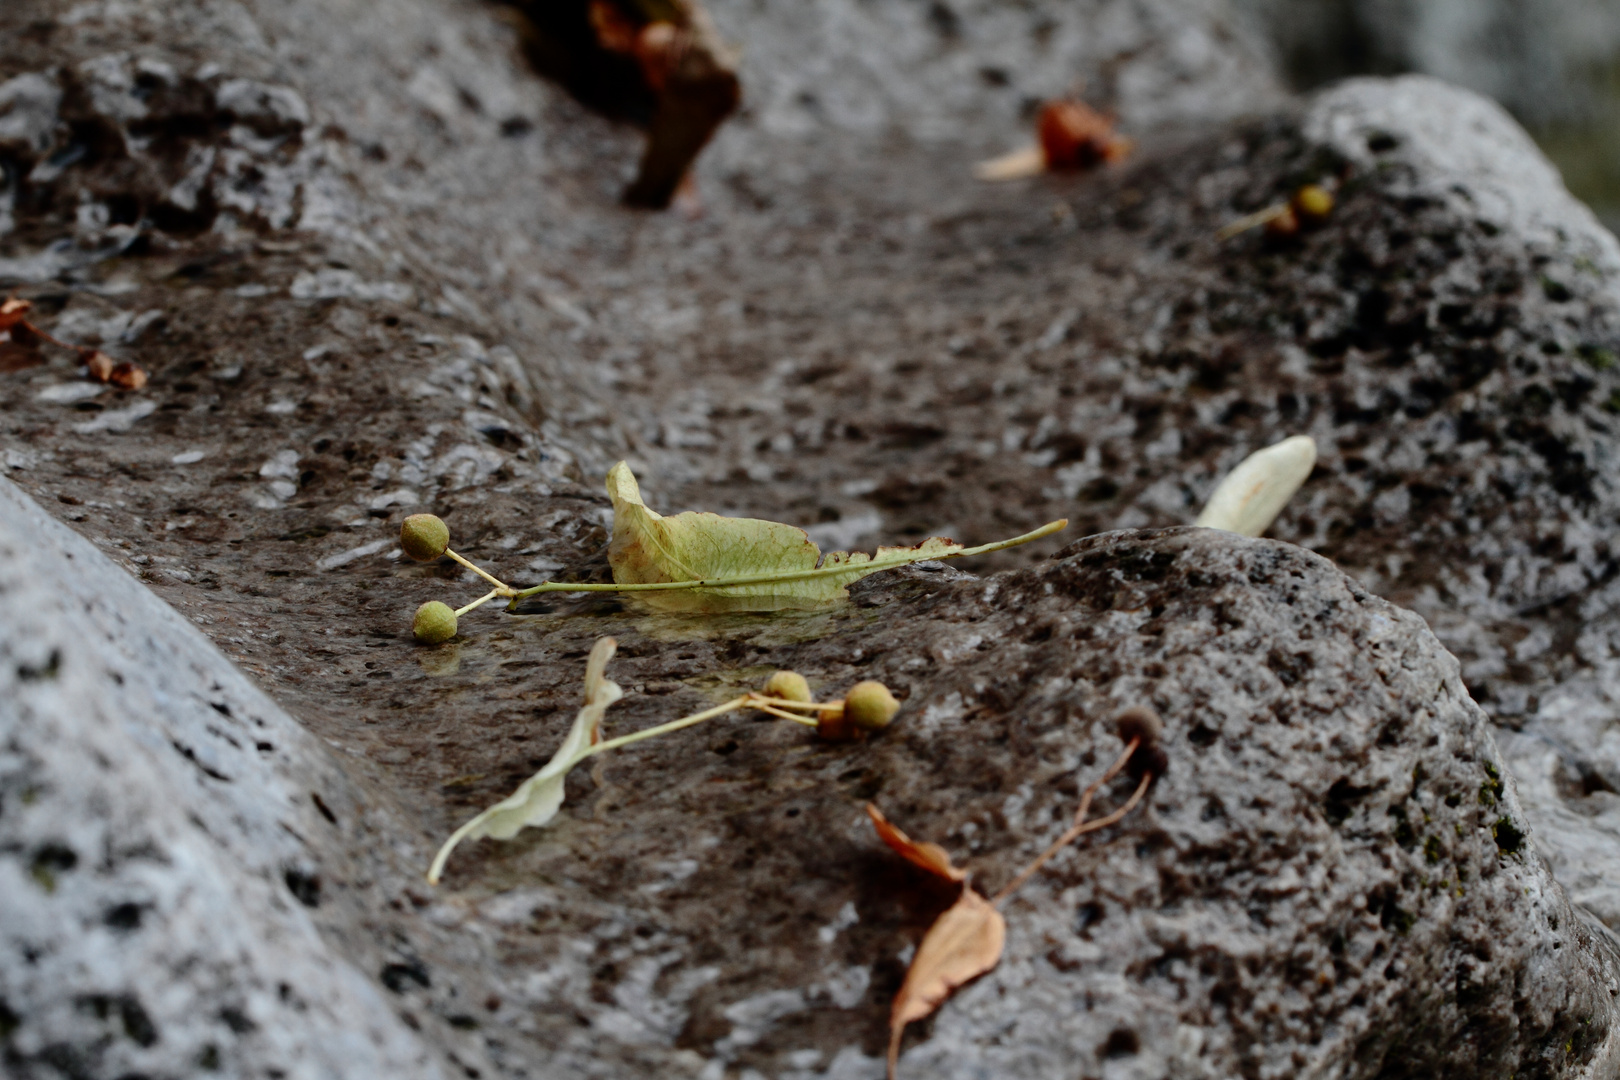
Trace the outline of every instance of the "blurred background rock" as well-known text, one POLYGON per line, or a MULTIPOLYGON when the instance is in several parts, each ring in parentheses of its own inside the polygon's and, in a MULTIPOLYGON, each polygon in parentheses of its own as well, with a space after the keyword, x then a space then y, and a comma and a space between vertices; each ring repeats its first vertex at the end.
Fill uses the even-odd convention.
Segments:
POLYGON ((1353 74, 1427 73, 1492 96, 1516 115, 1560 168, 1571 191, 1590 205, 1611 230, 1620 228, 1620 0, 1234 0, 1276 51, 1278 65, 1296 89, 1307 89, 1353 74))

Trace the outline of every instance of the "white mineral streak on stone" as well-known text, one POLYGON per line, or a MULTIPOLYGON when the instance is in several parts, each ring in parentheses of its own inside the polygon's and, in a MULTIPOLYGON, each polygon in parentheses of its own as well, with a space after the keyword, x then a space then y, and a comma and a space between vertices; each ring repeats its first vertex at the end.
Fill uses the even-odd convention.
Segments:
POLYGON ((0 142, 12 142, 24 144, 36 154, 46 152, 50 147, 63 92, 54 80, 42 73, 26 73, 0 84, 0 142))
POLYGON ((440 1078, 438 1059, 398 1018, 375 984, 328 946, 283 881, 285 867, 318 863, 320 854, 302 839, 326 827, 308 798, 314 784, 335 798, 344 785, 322 749, 191 626, 83 539, 51 519, 12 485, 0 479, 0 588, 8 609, 0 641, 0 784, 32 795, 8 800, 0 822, 0 916, 8 959, 0 965, 0 994, 18 1020, 6 1044, 25 1072, 52 1045, 80 1055, 96 1075, 193 1075, 204 1056, 215 1057, 221 1075, 346 1076, 440 1078), (107 1022, 83 1006, 91 998, 112 1002, 114 1020, 153 1037, 109 1038, 107 1022), (106 925, 106 912, 127 903, 140 908, 135 925, 119 930, 106 925), (42 864, 37 853, 48 843, 54 856, 42 864))
POLYGON ((1253 537, 1262 535, 1309 476, 1316 462, 1316 445, 1309 436, 1295 436, 1249 455, 1220 482, 1195 524, 1201 527, 1219 529, 1253 537))
POLYGON ((818 930, 818 937, 823 945, 830 945, 841 931, 858 924, 859 918, 853 902, 846 902, 831 922, 818 930))
POLYGON ((542 886, 530 886, 509 890, 481 902, 478 907, 478 913, 481 918, 502 925, 520 925, 530 920, 541 910, 555 906, 559 902, 555 890, 542 886))
POLYGON ((633 1045, 672 1045, 689 1018, 689 1005, 692 995, 703 986, 719 977, 722 969, 712 966, 678 969, 668 981, 668 992, 661 994, 656 989, 664 970, 681 963, 688 954, 672 948, 656 955, 638 957, 627 964, 625 978, 612 989, 615 1007, 604 1010, 593 1019, 593 1027, 633 1045))
POLYGON ((69 404, 95 397, 109 390, 108 385, 87 381, 50 384, 35 394, 36 399, 56 404, 69 404))
POLYGON ((97 415, 94 419, 73 425, 75 431, 85 434, 105 431, 115 433, 127 432, 135 423, 156 411, 157 403, 150 400, 141 400, 123 408, 107 410, 97 415))
POLYGON ((298 474, 298 464, 299 456, 296 450, 287 449, 279 451, 269 459, 263 463, 258 471, 260 476, 266 478, 295 478, 298 474))
POLYGON ((317 568, 324 571, 339 568, 362 558, 381 552, 393 542, 393 537, 386 537, 322 558, 316 561, 317 568))
POLYGON ((323 268, 315 272, 299 272, 288 290, 293 298, 306 300, 353 299, 365 301, 384 300, 405 303, 411 299, 413 292, 410 286, 395 282, 363 282, 354 271, 323 268))
POLYGON ((245 79, 231 79, 221 83, 215 93, 215 105, 222 110, 233 113, 238 120, 263 123, 282 128, 303 126, 310 122, 309 108, 301 96, 290 87, 263 83, 245 79))
POLYGON ((420 497, 414 490, 407 488, 401 488, 382 493, 372 498, 368 504, 371 509, 383 509, 395 506, 414 506, 420 502, 420 497))

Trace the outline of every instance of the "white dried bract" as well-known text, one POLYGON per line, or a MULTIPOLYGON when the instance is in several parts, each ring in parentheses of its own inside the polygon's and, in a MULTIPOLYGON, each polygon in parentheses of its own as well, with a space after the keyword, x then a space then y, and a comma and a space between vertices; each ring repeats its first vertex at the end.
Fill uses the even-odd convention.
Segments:
POLYGON ((437 885, 450 854, 464 840, 488 836, 497 839, 510 839, 524 828, 544 825, 555 817, 564 800, 566 775, 579 761, 590 755, 592 748, 601 742, 600 729, 606 709, 624 695, 620 685, 605 678, 605 669, 616 649, 615 638, 599 638, 588 657, 585 681, 585 701, 563 743, 546 766, 523 783, 512 795, 492 806, 456 830, 437 852, 428 874, 428 883, 437 885))
POLYGON ((1215 528, 1253 537, 1262 535, 1311 473, 1318 455, 1312 437, 1300 435, 1292 437, 1249 455, 1221 481, 1195 523, 1199 527, 1215 528))

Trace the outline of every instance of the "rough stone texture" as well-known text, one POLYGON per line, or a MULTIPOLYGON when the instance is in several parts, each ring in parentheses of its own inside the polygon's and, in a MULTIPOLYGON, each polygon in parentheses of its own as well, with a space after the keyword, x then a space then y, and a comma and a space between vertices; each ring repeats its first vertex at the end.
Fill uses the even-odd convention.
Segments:
MULTIPOLYGON (((1142 813, 1062 859, 1011 903, 1007 959, 915 1035, 903 1067, 932 1076, 1241 1076, 1613 1075, 1620 953, 1608 932, 1572 908, 1541 862, 1485 718, 1421 620, 1373 597, 1300 548, 1199 530, 1094 536, 1048 567, 984 580, 925 570, 861 588, 854 609, 788 621, 743 617, 700 628, 680 619, 526 619, 500 652, 520 658, 564 657, 521 680, 575 674, 591 635, 615 623, 626 653, 612 673, 646 692, 615 709, 614 726, 700 703, 715 683, 691 674, 653 690, 658 674, 760 672, 740 659, 763 651, 831 688, 878 676, 907 699, 903 722, 865 746, 830 746, 789 725, 734 720, 607 759, 576 782, 569 818, 509 845, 477 845, 455 859, 446 895, 392 942, 404 958, 379 969, 388 990, 445 1004, 488 997, 540 1056, 523 1061, 504 1032, 483 1036, 504 1071, 682 1075, 746 1066, 774 1076, 876 1076, 887 1000, 900 980, 904 951, 948 899, 877 845, 858 806, 871 797, 908 828, 946 843, 993 889, 1063 827, 1081 782, 1119 750, 1106 718, 1120 706, 1146 700, 1166 715, 1170 769, 1142 813), (674 664, 658 641, 687 637, 674 664)), ((6 597, 46 614, 8 657, 8 742, 45 760, 6 770, 7 863, 23 907, 8 907, 9 947, 45 958, 6 966, 10 1067, 42 1077, 76 1059, 85 1075, 201 1068, 213 1050, 227 1069, 279 1064, 293 1075, 348 1075, 358 1062, 394 1075, 437 1075, 355 972, 320 948, 294 897, 320 905, 334 951, 370 954, 351 934, 363 854, 337 865, 302 838, 332 831, 302 788, 313 780, 371 847, 399 836, 406 860, 426 853, 392 813, 371 811, 294 726, 163 609, 78 541, 12 562, 6 597), (87 752, 56 749, 75 734, 121 764, 92 785, 75 773, 87 752), (311 1028, 305 1013, 392 1036, 380 1049, 311 1028), (216 965, 234 952, 244 958, 201 980, 189 957, 216 965), (123 675, 118 697, 83 667, 123 675), (152 654, 197 657, 190 672, 152 654)), ((60 535, 14 495, 6 516, 31 537, 60 535)), ((477 745, 459 765, 503 768, 508 750, 477 745)), ((450 1047, 450 1062, 490 1066, 476 1048, 450 1047)), ((460 644, 437 656, 470 666, 482 650, 460 644)), ((547 743, 568 723, 562 708, 539 726, 547 743)), ((481 1025, 465 1012, 447 1017, 453 1029, 481 1025)), ((417 788, 407 773, 396 782, 407 805, 417 788)))
MULTIPOLYGON (((328 797, 347 810, 349 785, 314 739, 178 615, 77 535, 47 516, 12 484, 0 479, 0 595, 7 621, 0 642, 0 932, 0 1024, 5 1074, 23 1080, 63 1077, 224 1075, 314 1078, 445 1075, 434 1052, 395 1015, 379 985, 323 944, 315 917, 333 844, 328 797)), ((363 860, 349 858, 340 873, 363 874, 363 860)))
POLYGON ((1603 78, 1620 52, 1620 11, 1602 0, 1236 0, 1239 9, 1257 20, 1280 53, 1281 64, 1297 84, 1311 87, 1355 73, 1417 71, 1492 96, 1531 124, 1592 119, 1601 108, 1600 96, 1614 93, 1603 78))
POLYGON ((725 31, 746 44, 742 54, 749 112, 730 138, 733 147, 748 144, 750 127, 773 136, 802 137, 822 129, 873 134, 902 129, 914 138, 983 147, 988 138, 1012 145, 1023 133, 1035 103, 1084 88, 1091 100, 1109 108, 1134 127, 1202 123, 1255 112, 1278 104, 1281 90, 1260 46, 1243 30, 1227 0, 1086 0, 1070 3, 1005 4, 992 0, 876 5, 842 2, 808 5, 772 0, 760 4, 722 0, 710 6, 725 31))
POLYGON ((741 37, 758 110, 727 126, 699 168, 706 218, 635 216, 616 205, 638 141, 524 72, 513 34, 487 6, 450 2, 83 3, 21 0, 0 49, 0 152, 7 162, 0 264, 54 331, 147 365, 154 381, 138 395, 83 384, 63 355, 0 374, 0 453, 12 477, 188 616, 328 746, 345 776, 320 789, 338 823, 314 916, 334 953, 376 978, 451 1075, 873 1076, 902 955, 943 901, 887 859, 859 822, 858 799, 876 794, 903 825, 949 844, 993 884, 1037 848, 1073 800, 1076 762, 1113 744, 1090 727, 1112 692, 1167 695, 1178 761, 1153 807, 1016 901, 1010 962, 913 1034, 906 1066, 1045 1076, 1059 1053, 1083 1076, 1314 1075, 1607 1075, 1613 953, 1544 875, 1542 854, 1596 913, 1620 924, 1609 634, 1617 320, 1614 249, 1499 110, 1428 81, 1362 82, 1252 123, 1152 129, 1204 94, 1216 113, 1269 106, 1272 82, 1241 44, 1206 58, 1108 52, 1183 17, 1186 41, 1220 44, 1219 7, 1035 4, 1026 16, 962 5, 956 26, 911 5, 834 68, 870 93, 822 112, 795 94, 877 8, 713 4, 722 32, 741 37), (1023 567, 994 598, 950 572, 915 571, 863 586, 857 606, 812 616, 681 624, 597 601, 468 616, 456 643, 419 651, 406 638, 418 602, 476 595, 458 568, 401 564, 392 531, 415 508, 446 514, 455 546, 513 580, 602 573, 605 464, 631 456, 656 508, 733 510, 803 523, 837 546, 946 532, 981 541, 1068 515, 1077 534, 1189 522, 1218 476, 1249 450, 1302 430, 1317 437, 1323 461, 1275 532, 1337 560, 1359 587, 1304 554, 1172 533, 1098 539, 1077 558, 1031 571, 1062 542, 995 556, 974 570, 1023 567), (784 663, 835 689, 870 673, 907 691, 894 731, 864 748, 819 748, 792 729, 742 723, 648 746, 574 778, 565 816, 549 831, 459 854, 444 892, 417 883, 436 840, 544 761, 573 713, 585 649, 602 632, 620 637, 618 730, 692 710, 784 663), (977 65, 1010 67, 1016 95, 1051 93, 1069 65, 1120 106, 1142 152, 1123 170, 983 188, 967 165, 1024 138, 1011 93, 962 87, 977 65), (1334 220, 1294 245, 1212 241, 1216 227, 1326 173, 1344 180, 1334 220), (1462 661, 1462 683, 1505 729, 1526 805, 1479 803, 1490 743, 1432 639, 1358 587, 1412 608, 1462 661), (1328 729, 1256 719, 1311 708, 1338 684, 1363 687, 1328 729), (1235 604, 1282 635, 1280 670, 1217 615, 1235 604), (1343 603, 1312 645, 1298 634, 1301 579, 1343 603), (1156 654, 1179 634, 1232 651, 1228 670, 1156 654), (1387 618, 1413 669, 1350 648, 1387 618), (1216 793, 1233 761, 1249 765, 1266 806, 1216 793), (1172 553, 1162 616, 1129 607, 1172 553), (1369 726, 1427 711, 1437 743, 1369 726), (1059 620, 1117 627, 1117 642, 1060 634, 1059 620), (1073 720, 1041 697, 1067 679, 1073 720))

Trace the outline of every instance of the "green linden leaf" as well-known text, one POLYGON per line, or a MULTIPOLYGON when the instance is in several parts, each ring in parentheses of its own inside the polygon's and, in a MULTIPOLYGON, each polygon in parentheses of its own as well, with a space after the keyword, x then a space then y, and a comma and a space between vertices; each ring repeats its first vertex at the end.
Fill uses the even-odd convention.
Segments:
MULTIPOLYGON (((667 583, 694 583, 692 587, 663 590, 634 590, 641 601, 660 610, 705 613, 819 608, 847 598, 847 585, 869 574, 923 560, 948 558, 1009 545, 1001 544, 969 549, 954 540, 936 537, 908 547, 879 547, 875 555, 858 552, 834 552, 825 556, 802 528, 774 522, 689 511, 666 518, 646 506, 630 468, 621 460, 607 475, 607 489, 614 508, 614 527, 608 554, 616 585, 631 586, 667 583)), ((1046 527, 1028 538, 1054 531, 1067 522, 1046 527)))
POLYGON ((606 709, 623 696, 622 688, 604 677, 605 667, 616 651, 616 641, 610 637, 597 640, 588 659, 585 683, 585 702, 559 750, 541 770, 523 783, 512 795, 490 807, 456 830, 439 850, 428 873, 428 883, 437 885, 449 856, 461 841, 487 836, 497 839, 509 839, 526 827, 546 825, 557 814, 564 800, 566 775, 580 761, 589 756, 600 739, 600 728, 606 709))

